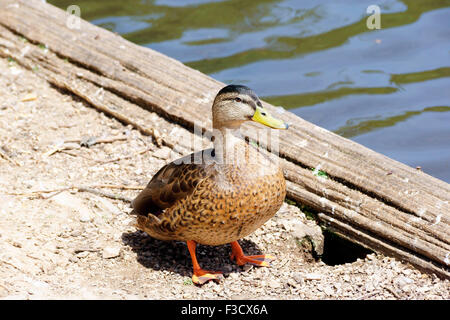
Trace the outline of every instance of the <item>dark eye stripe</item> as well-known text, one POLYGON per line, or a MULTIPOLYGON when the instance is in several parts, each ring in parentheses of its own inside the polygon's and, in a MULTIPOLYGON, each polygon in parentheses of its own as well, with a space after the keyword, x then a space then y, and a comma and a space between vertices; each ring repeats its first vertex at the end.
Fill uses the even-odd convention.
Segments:
POLYGON ((235 97, 226 97, 228 98, 223 98, 222 101, 226 101, 235 100, 235 97))
MULTIPOLYGON (((223 101, 231 101, 242 102, 247 104, 251 106, 253 110, 256 110, 256 104, 254 100, 241 99, 240 97, 226 97, 228 98, 224 98, 223 101)), ((261 103, 258 101, 259 104, 258 105, 261 103)))

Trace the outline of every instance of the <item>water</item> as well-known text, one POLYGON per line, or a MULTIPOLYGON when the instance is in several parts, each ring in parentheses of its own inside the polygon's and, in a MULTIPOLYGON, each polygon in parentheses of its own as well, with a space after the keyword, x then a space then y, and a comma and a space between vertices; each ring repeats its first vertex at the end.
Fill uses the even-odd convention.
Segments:
POLYGON ((450 0, 432 0, 376 1, 381 10, 381 30, 368 30, 366 23, 368 6, 374 4, 373 0, 320 1, 268 0, 247 1, 227 0, 163 0, 99 1, 53 0, 49 2, 64 9, 73 4, 80 6, 83 18, 102 27, 119 33, 128 40, 164 53, 225 83, 241 83, 251 87, 265 100, 275 105, 281 105, 307 120, 413 167, 421 166, 423 171, 450 183, 450 0))

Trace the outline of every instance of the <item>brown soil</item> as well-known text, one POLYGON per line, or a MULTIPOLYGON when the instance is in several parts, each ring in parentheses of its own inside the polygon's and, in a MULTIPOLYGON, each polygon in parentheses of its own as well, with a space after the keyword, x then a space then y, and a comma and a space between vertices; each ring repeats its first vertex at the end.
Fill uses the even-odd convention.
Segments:
MULTIPOLYGON (((372 254, 351 263, 330 266, 312 257, 310 242, 298 238, 300 229, 317 230, 317 226, 295 207, 285 204, 276 216, 255 233, 240 242, 248 255, 264 252, 276 255, 277 259, 271 268, 238 267, 229 260, 230 249, 228 245, 216 247, 200 246, 198 252, 199 261, 205 269, 222 270, 226 278, 220 283, 210 282, 199 288, 191 284, 191 264, 186 245, 180 242, 164 242, 153 239, 135 228, 128 203, 73 189, 61 192, 41 193, 33 191, 52 190, 72 186, 120 185, 131 186, 144 186, 159 167, 179 155, 154 145, 151 139, 113 119, 109 118, 70 96, 56 90, 39 77, 39 70, 25 70, 11 61, 0 59, 0 298, 33 299, 218 299, 450 299, 449 281, 425 274, 393 258, 372 254), (127 138, 110 143, 98 143, 88 147, 81 147, 78 141, 91 137, 101 138, 122 137, 127 138)), ((139 190, 101 189, 133 199, 139 190)))

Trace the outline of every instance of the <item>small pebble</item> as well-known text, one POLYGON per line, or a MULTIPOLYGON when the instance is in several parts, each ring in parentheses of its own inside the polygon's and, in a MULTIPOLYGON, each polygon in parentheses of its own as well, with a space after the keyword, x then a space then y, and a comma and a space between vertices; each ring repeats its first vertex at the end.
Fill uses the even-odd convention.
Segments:
POLYGON ((315 273, 309 273, 305 275, 305 279, 308 280, 320 280, 322 279, 322 275, 315 273))
POLYGON ((79 218, 80 222, 89 222, 93 219, 92 218, 89 212, 85 211, 81 211, 83 212, 80 212, 80 214, 79 218))
POLYGON ((22 248, 22 244, 18 242, 14 242, 16 241, 12 242, 12 244, 13 246, 18 248, 22 248))
POLYGON ((78 253, 75 255, 79 258, 84 258, 88 256, 89 255, 89 251, 83 251, 78 253))
POLYGON ((102 256, 105 259, 115 258, 119 256, 120 255, 121 247, 117 246, 109 246, 111 247, 106 247, 103 249, 102 256))

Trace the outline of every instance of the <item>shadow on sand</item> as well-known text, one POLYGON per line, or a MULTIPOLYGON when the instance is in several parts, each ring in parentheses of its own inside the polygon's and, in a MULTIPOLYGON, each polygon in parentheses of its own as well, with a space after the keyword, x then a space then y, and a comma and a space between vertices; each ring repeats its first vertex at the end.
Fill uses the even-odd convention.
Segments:
MULTIPOLYGON (((163 241, 152 238, 144 232, 139 231, 125 233, 121 236, 124 244, 132 248, 133 252, 137 252, 137 261, 146 268, 150 268, 157 271, 164 270, 175 272, 183 276, 192 277, 192 264, 189 252, 185 242, 177 241, 163 241)), ((197 245, 197 258, 202 268, 214 271, 220 271, 225 274, 235 272, 241 272, 245 270, 230 260, 231 248, 229 244, 216 246, 197 245)), ((250 255, 262 254, 262 252, 254 242, 244 239, 239 242, 245 254, 250 255)))

